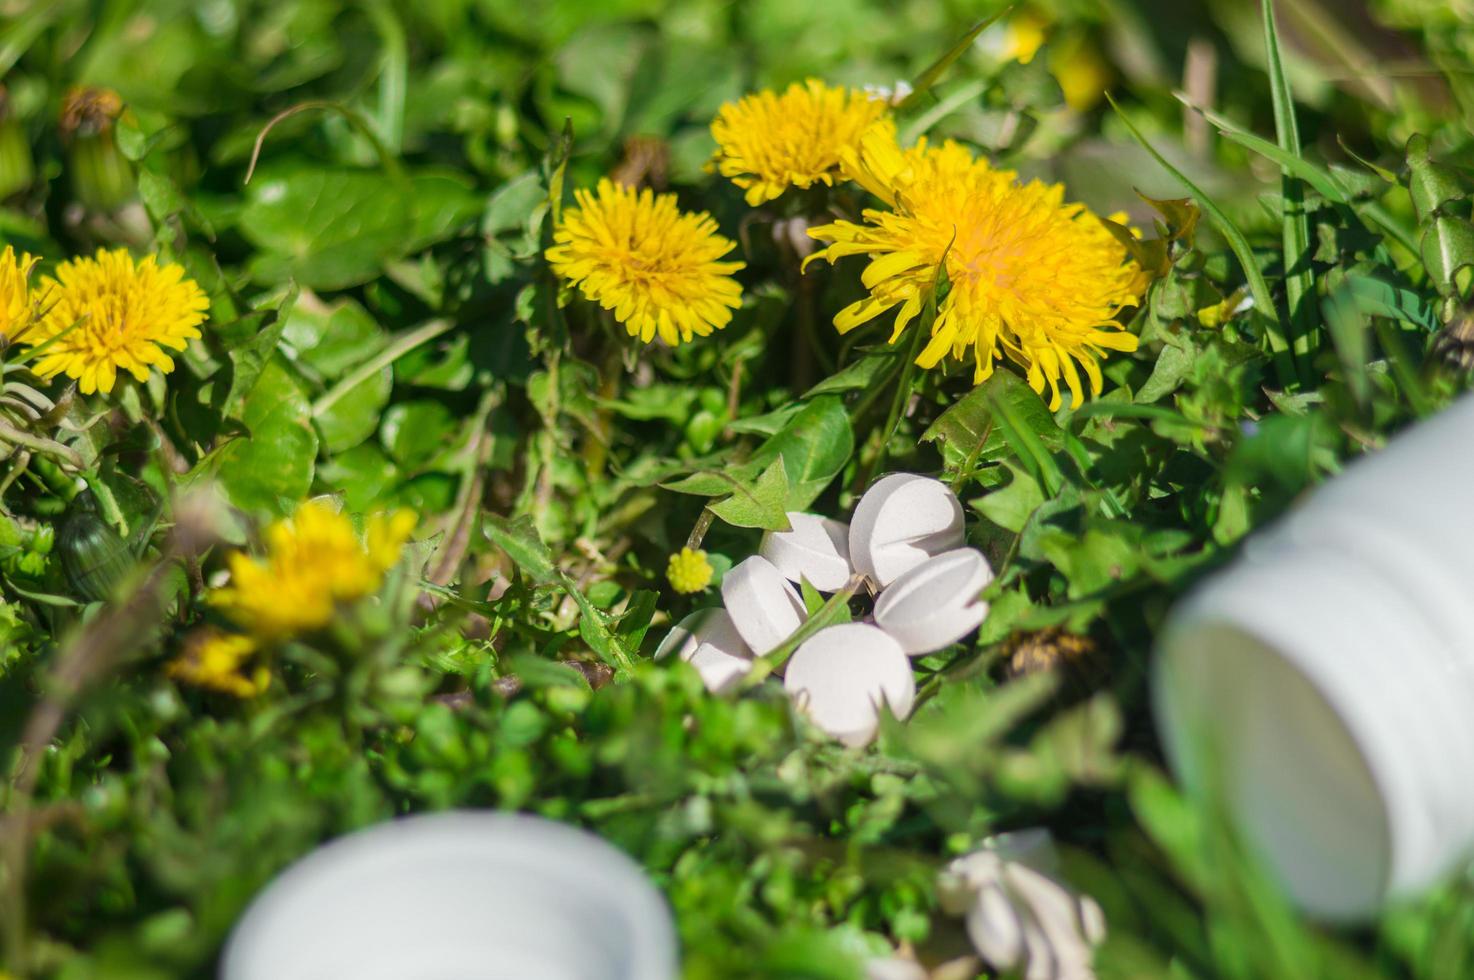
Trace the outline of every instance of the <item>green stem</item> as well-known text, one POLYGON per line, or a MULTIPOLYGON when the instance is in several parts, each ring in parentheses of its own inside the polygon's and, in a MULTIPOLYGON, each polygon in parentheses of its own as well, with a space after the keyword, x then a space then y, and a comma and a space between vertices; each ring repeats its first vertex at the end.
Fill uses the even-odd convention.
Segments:
POLYGON ((369 359, 341 379, 312 405, 312 415, 319 418, 328 411, 351 390, 417 347, 446 332, 454 326, 453 320, 436 318, 394 339, 380 353, 369 359))

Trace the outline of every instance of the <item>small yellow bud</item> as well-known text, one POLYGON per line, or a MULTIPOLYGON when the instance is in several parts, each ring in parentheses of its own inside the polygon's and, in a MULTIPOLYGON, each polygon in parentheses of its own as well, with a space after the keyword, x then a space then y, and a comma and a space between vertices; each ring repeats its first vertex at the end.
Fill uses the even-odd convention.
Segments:
POLYGON ((696 593, 705 590, 709 585, 713 576, 713 569, 707 558, 706 551, 684 547, 678 552, 671 555, 667 569, 667 576, 673 588, 680 593, 696 593))

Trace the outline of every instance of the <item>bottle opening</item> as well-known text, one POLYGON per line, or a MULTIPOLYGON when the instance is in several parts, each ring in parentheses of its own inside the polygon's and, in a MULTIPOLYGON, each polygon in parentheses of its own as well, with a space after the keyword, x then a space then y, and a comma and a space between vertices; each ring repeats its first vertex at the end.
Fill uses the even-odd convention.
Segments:
POLYGON ((1269 643, 1230 624, 1198 620, 1168 633, 1157 670, 1159 723, 1175 768, 1190 792, 1215 788, 1248 845, 1259 853, 1294 901, 1313 914, 1329 919, 1357 919, 1377 910, 1386 892, 1391 864, 1391 838, 1387 810, 1366 759, 1345 722, 1310 679, 1269 643))

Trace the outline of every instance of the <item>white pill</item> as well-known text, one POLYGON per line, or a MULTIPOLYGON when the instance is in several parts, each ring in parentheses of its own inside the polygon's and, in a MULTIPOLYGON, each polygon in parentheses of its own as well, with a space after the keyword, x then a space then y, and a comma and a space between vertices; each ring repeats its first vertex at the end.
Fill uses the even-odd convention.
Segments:
POLYGON ((862 745, 872 740, 878 729, 881 706, 885 704, 896 717, 905 718, 912 708, 916 689, 910 663, 898 643, 873 625, 850 623, 825 628, 803 643, 788 662, 783 686, 798 707, 822 730, 850 746, 862 745))
POLYGON ((914 656, 936 651, 960 639, 978 627, 986 616, 988 605, 977 597, 993 576, 985 557, 974 548, 960 548, 929 558, 899 577, 881 593, 873 610, 876 624, 894 638, 908 654, 914 656))
POLYGON ((736 565, 725 574, 721 588, 724 605, 737 631, 756 656, 766 654, 781 644, 807 619, 806 609, 799 594, 768 559, 755 555, 736 565))
POLYGON ((694 612, 686 617, 669 632, 656 649, 655 659, 675 655, 694 666, 709 691, 720 694, 730 690, 752 669, 753 653, 737 632, 730 616, 723 609, 709 608, 694 612))
POLYGON ((850 528, 850 556, 855 569, 867 575, 882 587, 933 555, 961 546, 964 540, 964 519, 960 503, 950 489, 940 481, 915 474, 897 473, 884 477, 869 488, 857 504, 850 528))
POLYGON ((760 551, 787 579, 795 583, 804 578, 819 591, 834 592, 843 588, 851 576, 849 552, 849 527, 844 523, 808 513, 788 512, 787 516, 792 529, 785 532, 770 532, 765 535, 760 551))

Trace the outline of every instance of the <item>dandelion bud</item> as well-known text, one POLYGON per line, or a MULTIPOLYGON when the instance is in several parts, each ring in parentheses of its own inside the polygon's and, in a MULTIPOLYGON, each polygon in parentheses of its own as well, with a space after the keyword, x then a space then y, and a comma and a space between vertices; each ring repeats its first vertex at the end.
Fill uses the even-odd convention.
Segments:
POLYGON ((135 196, 136 184, 132 165, 123 155, 116 142, 115 122, 123 112, 123 103, 116 92, 104 88, 76 87, 69 91, 63 102, 58 130, 67 153, 67 168, 70 173, 76 198, 90 211, 114 212, 135 196))
POLYGON ((667 577, 676 592, 689 594, 704 591, 710 584, 714 570, 709 562, 705 551, 683 547, 680 551, 671 555, 667 569, 667 577))

